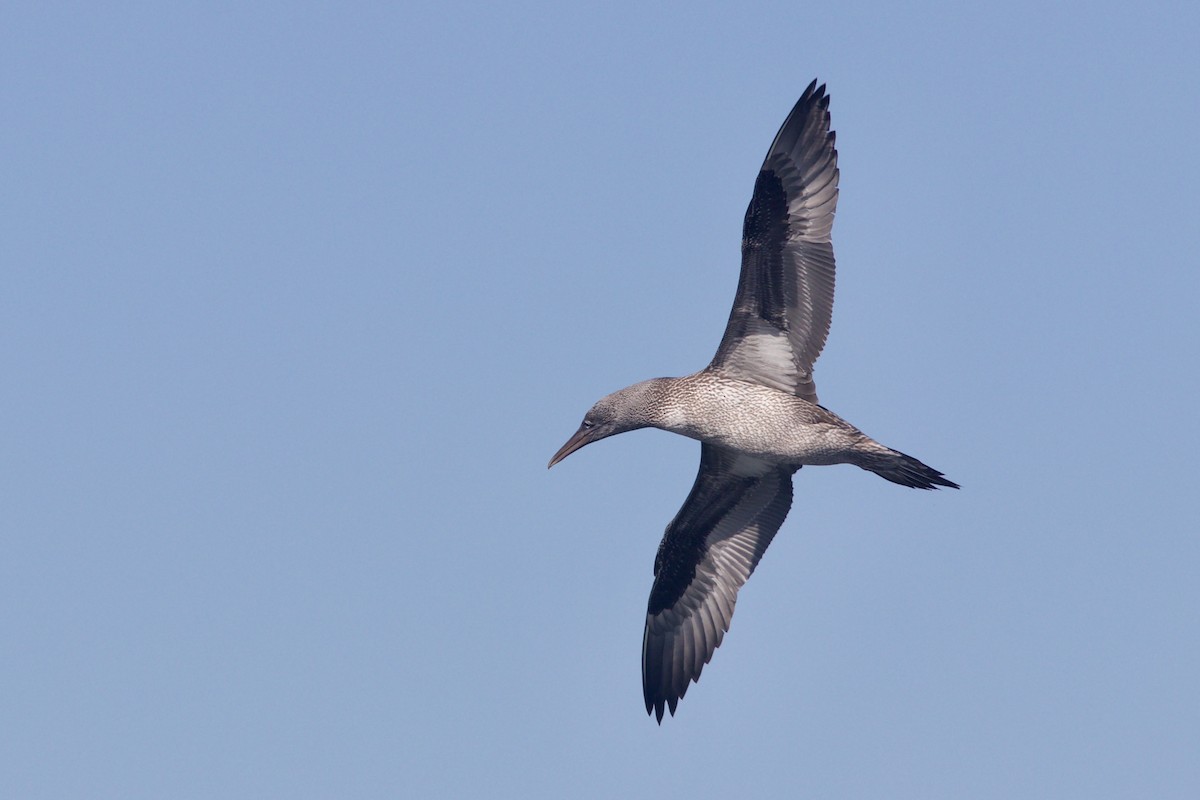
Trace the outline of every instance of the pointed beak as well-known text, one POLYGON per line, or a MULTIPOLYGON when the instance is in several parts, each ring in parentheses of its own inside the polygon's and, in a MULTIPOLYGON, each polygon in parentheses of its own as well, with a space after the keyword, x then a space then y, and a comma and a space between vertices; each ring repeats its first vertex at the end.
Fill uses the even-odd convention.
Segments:
POLYGON ((551 468, 572 453, 593 441, 594 440, 596 428, 589 428, 581 426, 555 454, 550 461, 547 468, 551 468))

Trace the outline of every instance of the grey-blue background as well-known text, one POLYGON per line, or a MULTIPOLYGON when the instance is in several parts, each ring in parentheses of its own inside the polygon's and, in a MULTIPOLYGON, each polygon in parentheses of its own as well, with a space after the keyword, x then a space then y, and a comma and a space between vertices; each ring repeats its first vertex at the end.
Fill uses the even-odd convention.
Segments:
POLYGON ((1200 72, 1195 4, 789 3, 740 4, 146 3, 11 4, 0 16, 0 520, 0 795, 17 798, 507 797, 1194 798, 1200 795, 1200 546, 1196 509, 1200 72), (838 304, 817 379, 823 402, 873 435, 946 471, 962 492, 908 491, 850 467, 803 470, 792 515, 741 598, 730 636, 674 718, 657 727, 642 710, 638 655, 655 546, 695 475, 697 444, 652 431, 591 446, 548 474, 544 465, 596 397, 639 379, 697 370, 715 350, 736 284, 741 219, 760 160, 785 113, 814 75, 828 82, 841 159, 838 304))

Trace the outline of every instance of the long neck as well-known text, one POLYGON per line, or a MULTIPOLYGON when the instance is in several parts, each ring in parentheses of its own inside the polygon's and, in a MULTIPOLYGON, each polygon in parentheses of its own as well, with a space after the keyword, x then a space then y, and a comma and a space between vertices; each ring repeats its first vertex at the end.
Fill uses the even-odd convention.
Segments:
POLYGON ((681 403, 687 378, 654 378, 629 387, 623 391, 630 394, 630 421, 635 423, 640 427, 654 427, 678 433, 687 424, 681 403))

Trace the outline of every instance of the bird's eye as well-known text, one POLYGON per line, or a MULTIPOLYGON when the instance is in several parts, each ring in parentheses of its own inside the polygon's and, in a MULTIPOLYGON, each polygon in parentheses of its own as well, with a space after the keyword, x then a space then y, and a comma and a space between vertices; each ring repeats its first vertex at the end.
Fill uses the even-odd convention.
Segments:
POLYGON ((582 427, 586 428, 590 428, 594 426, 594 424, 591 420, 585 419, 582 422, 582 427))

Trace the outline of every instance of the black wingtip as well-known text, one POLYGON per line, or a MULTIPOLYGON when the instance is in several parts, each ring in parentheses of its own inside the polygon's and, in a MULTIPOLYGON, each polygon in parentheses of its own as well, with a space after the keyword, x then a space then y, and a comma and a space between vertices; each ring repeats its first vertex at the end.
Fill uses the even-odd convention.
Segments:
POLYGON ((828 109, 830 97, 827 92, 827 84, 822 83, 818 84, 819 79, 814 78, 804 91, 800 100, 801 104, 806 101, 814 102, 823 109, 828 109))
POLYGON ((668 713, 673 717, 676 713, 680 701, 686 693, 688 688, 692 682, 698 682, 699 678, 698 674, 686 682, 682 690, 677 693, 663 694, 652 693, 649 689, 644 688, 645 705, 648 714, 656 716, 657 721, 660 726, 664 718, 668 713))
POLYGON ((646 702, 646 708, 648 715, 656 717, 657 724, 661 726, 663 720, 667 713, 669 705, 670 716, 674 716, 677 705, 677 700, 668 703, 661 699, 646 702))

